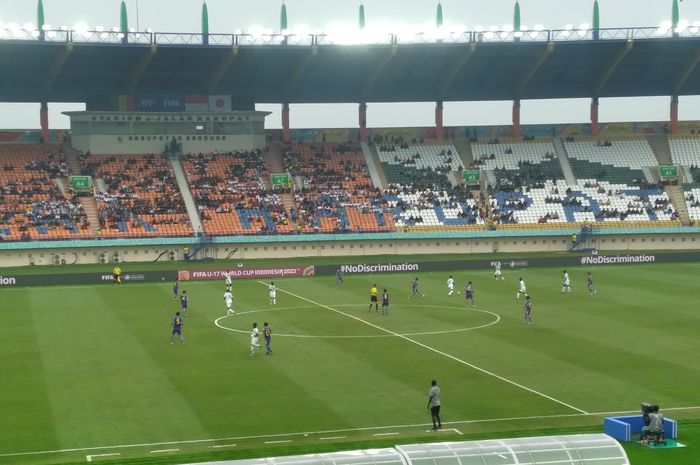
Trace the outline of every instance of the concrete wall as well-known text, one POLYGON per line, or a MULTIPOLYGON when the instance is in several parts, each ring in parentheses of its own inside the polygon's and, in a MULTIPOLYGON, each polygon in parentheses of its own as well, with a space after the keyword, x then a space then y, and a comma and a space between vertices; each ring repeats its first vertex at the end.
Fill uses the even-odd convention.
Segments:
MULTIPOLYGON (((402 256, 422 254, 469 253, 486 253, 561 252, 566 251, 570 236, 550 237, 541 237, 458 239, 429 239, 316 242, 311 236, 309 242, 299 242, 228 244, 215 244, 202 251, 205 256, 222 260, 228 258, 239 260, 247 259, 308 257, 311 263, 314 257, 392 255, 402 256)), ((170 250, 175 260, 182 260, 183 251, 181 246, 131 246, 127 247, 107 247, 101 248, 16 250, 0 251, 0 267, 36 265, 53 265, 57 261, 65 260, 67 264, 100 263, 101 258, 108 262, 112 261, 115 251, 123 262, 153 262, 162 252, 167 252, 160 260, 168 260, 170 250)), ((689 234, 645 235, 602 235, 596 247, 601 251, 612 250, 618 251, 633 250, 700 250, 700 235, 689 234)))

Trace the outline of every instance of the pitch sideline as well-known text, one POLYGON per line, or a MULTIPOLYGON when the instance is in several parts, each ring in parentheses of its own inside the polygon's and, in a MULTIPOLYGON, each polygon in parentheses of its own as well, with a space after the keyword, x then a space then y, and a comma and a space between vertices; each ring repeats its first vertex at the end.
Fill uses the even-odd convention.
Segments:
MULTIPOLYGON (((412 424, 364 427, 330 430, 273 434, 249 436, 216 438, 146 443, 76 448, 14 453, 1 453, 0 457, 8 457, 55 454, 75 452, 82 452, 100 450, 114 450, 145 447, 207 443, 223 441, 261 439, 285 437, 330 434, 402 428, 428 427, 433 425, 428 423, 421 424, 412 424)), ((633 414, 639 414, 638 410, 633 411, 618 411, 548 415, 513 417, 443 422, 444 425, 461 425, 510 421, 524 421, 542 419, 549 419, 579 417, 588 417, 633 414)), ((685 407, 664 408, 664 411, 700 410, 700 405, 699 406, 685 407)))

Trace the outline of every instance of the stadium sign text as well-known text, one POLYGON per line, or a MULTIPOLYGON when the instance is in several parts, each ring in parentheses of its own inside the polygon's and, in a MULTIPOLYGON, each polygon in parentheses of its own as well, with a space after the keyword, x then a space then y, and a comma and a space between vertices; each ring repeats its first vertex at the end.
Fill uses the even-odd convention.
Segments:
POLYGON ((386 272, 394 272, 417 271, 419 270, 419 264, 415 263, 403 263, 397 264, 390 263, 386 264, 359 264, 341 265, 340 270, 344 273, 363 273, 386 272))
POLYGON ((0 286, 11 286, 16 285, 16 278, 14 277, 8 277, 0 276, 0 286))
POLYGON ((314 276, 314 266, 291 266, 289 267, 246 268, 205 270, 179 270, 178 275, 179 279, 183 281, 192 280, 207 280, 224 279, 227 272, 232 278, 245 279, 297 276, 314 276))
POLYGON ((627 255, 605 256, 587 256, 581 258, 581 265, 587 265, 612 264, 641 263, 649 263, 657 261, 655 255, 647 255, 641 254, 639 255, 627 255))

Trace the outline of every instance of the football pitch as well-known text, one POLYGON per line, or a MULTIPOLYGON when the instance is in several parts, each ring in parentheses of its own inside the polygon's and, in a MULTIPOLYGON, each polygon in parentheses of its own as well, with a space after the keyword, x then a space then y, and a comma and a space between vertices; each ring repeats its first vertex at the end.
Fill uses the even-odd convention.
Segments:
POLYGON ((266 281, 234 280, 235 316, 225 316, 224 281, 184 282, 180 286, 191 298, 183 329, 186 344, 170 343, 170 321, 180 305, 172 296, 172 283, 7 288, 0 291, 3 331, 0 354, 0 463, 23 465, 81 463, 169 463, 387 446, 399 443, 600 431, 606 413, 637 412, 641 401, 657 402, 667 417, 679 419, 680 440, 689 448, 654 452, 635 444, 626 445, 633 464, 700 463, 700 354, 698 295, 699 264, 652 264, 570 268, 572 293, 561 294, 562 268, 504 270, 505 281, 496 281, 489 270, 363 275, 348 275, 339 287, 334 277, 274 279, 278 289, 276 306, 269 302, 266 281), (432 434, 426 394, 433 378, 441 388, 443 430, 432 434), (254 322, 261 328, 268 321, 272 330, 272 355, 265 354, 265 344, 251 357, 249 335, 254 322), (368 308, 371 285, 390 292, 389 315, 368 308), (533 324, 523 324, 523 298, 516 300, 518 277, 524 277, 533 306, 533 324), (474 282, 476 306, 465 305, 464 284, 474 282), (421 295, 409 298, 411 278, 419 276, 421 295), (448 297, 446 280, 452 274, 460 293, 448 297), (588 270, 592 272, 597 294, 590 296, 585 284, 588 270))

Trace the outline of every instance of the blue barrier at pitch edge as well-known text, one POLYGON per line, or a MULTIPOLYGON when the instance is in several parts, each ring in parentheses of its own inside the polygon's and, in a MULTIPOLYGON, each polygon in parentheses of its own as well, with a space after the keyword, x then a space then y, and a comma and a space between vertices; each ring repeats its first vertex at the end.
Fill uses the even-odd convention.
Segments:
MULTIPOLYGON (((604 433, 618 440, 628 442, 632 441, 632 435, 641 433, 642 428, 644 424, 642 415, 634 415, 632 416, 618 416, 606 417, 604 421, 604 433)), ((676 420, 664 418, 664 436, 667 438, 676 439, 678 436, 678 425, 676 420)))

